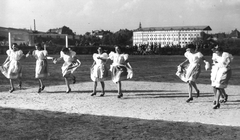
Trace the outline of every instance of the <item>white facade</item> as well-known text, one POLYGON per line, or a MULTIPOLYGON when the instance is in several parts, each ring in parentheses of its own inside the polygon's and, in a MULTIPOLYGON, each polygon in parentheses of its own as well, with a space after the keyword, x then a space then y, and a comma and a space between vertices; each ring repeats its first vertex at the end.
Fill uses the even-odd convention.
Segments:
POLYGON ((138 45, 154 44, 161 45, 161 47, 168 46, 176 45, 180 45, 182 47, 194 41, 194 39, 201 37, 201 33, 204 32, 211 30, 212 29, 208 26, 191 26, 185 27, 186 26, 182 27, 161 27, 151 28, 139 28, 133 32, 133 45, 136 46, 134 45, 140 46, 138 45))

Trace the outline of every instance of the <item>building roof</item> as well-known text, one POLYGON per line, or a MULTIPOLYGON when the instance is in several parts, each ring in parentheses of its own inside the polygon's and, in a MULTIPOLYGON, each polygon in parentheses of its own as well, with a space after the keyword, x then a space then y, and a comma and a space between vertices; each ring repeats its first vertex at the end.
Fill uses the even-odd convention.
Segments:
POLYGON ((139 28, 133 31, 162 31, 177 30, 204 30, 209 31, 213 30, 209 27, 211 26, 172 26, 168 27, 153 27, 139 28))
POLYGON ((8 32, 9 31, 15 31, 28 32, 33 32, 31 30, 27 29, 23 29, 11 28, 10 27, 8 28, 4 27, 0 27, 0 29, 8 32))

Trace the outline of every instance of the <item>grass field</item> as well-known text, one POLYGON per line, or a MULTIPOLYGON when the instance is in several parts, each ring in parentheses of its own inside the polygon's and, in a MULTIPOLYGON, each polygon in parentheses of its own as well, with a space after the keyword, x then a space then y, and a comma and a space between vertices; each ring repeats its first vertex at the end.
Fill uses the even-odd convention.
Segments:
MULTIPOLYGON (((165 82, 181 82, 179 78, 175 74, 177 65, 181 63, 185 58, 182 56, 174 56, 168 55, 170 56, 152 55, 133 55, 128 58, 134 70, 134 78, 131 80, 138 81, 142 81, 165 82)), ((36 60, 28 58, 22 61, 23 69, 23 85, 36 87, 38 84, 38 80, 34 79, 35 61, 36 60)), ((90 73, 89 69, 92 64, 93 60, 91 55, 78 55, 78 57, 82 63, 81 67, 76 71, 75 75, 77 78, 77 82, 83 82, 90 81, 90 73)), ((61 70, 62 61, 54 64, 49 60, 49 69, 51 76, 44 80, 46 85, 53 85, 64 84, 64 81, 62 77, 61 70)), ((235 56, 232 65, 233 74, 229 84, 232 85, 240 85, 240 56, 235 56)), ((210 70, 206 71, 205 72, 204 67, 202 67, 202 72, 197 82, 204 84, 210 84, 210 70)), ((0 77, 1 81, 0 80, 0 85, 6 85, 10 83, 1 73, 0 77)), ((0 65, 5 61, 6 55, 0 55, 0 65)), ((205 58, 211 62, 211 58, 212 57, 208 56, 205 58)), ((110 65, 111 61, 107 64, 110 65)), ((58 57, 57 55, 53 57, 58 57)), ((110 74, 108 78, 110 79, 110 74)))
MULTIPOLYGON (((185 104, 185 98, 187 98, 187 89, 180 79, 175 74, 176 70, 176 66, 184 60, 184 56, 171 56, 149 55, 141 56, 135 55, 128 57, 134 71, 134 82, 130 81, 131 85, 124 85, 124 99, 117 99, 115 85, 108 81, 106 85, 107 95, 101 98, 88 96, 92 88, 89 73, 89 68, 93 61, 91 55, 77 55, 82 63, 81 67, 76 71, 77 83, 71 86, 76 90, 69 94, 65 93, 64 79, 62 78, 61 69, 62 62, 54 64, 49 60, 49 68, 51 76, 43 81, 47 86, 45 91, 41 94, 36 94, 38 82, 34 77, 35 60, 28 58, 22 61, 24 67, 23 76, 23 86, 24 90, 18 90, 13 93, 9 94, 5 85, 9 85, 9 81, 0 73, 0 140, 102 140, 160 140, 226 140, 233 140, 240 139, 240 126, 226 126, 195 123, 199 120, 211 119, 220 124, 223 121, 239 120, 240 96, 236 93, 230 93, 230 101, 224 105, 220 110, 212 110, 212 94, 210 88, 205 85, 198 85, 203 92, 198 100, 194 98, 195 103, 185 104), (158 116, 165 117, 181 117, 197 121, 178 121, 178 118, 174 121, 163 121, 169 119, 157 119, 158 116), (156 115, 156 119, 140 119, 136 117, 128 117, 134 114, 150 116, 156 115), (111 113, 114 115, 102 115, 90 114, 95 111, 102 113, 111 113), (84 109, 88 113, 80 113, 84 109), (133 87, 133 83, 139 83, 133 87), (200 87, 207 87, 205 90, 200 87), (145 81, 147 86, 143 86, 145 81), (80 88, 84 88, 83 92, 80 88), (161 84, 163 86, 157 87, 161 84)), ((239 85, 240 71, 240 57, 236 55, 232 65, 233 75, 230 81, 230 85, 239 85)), ((198 80, 199 84, 210 84, 210 71, 205 71, 202 66, 202 72, 198 80)), ((5 60, 6 54, 0 57, 0 64, 5 60)), ((229 91, 235 91, 240 88, 236 88, 229 91)), ((210 60, 210 55, 205 59, 210 60)))

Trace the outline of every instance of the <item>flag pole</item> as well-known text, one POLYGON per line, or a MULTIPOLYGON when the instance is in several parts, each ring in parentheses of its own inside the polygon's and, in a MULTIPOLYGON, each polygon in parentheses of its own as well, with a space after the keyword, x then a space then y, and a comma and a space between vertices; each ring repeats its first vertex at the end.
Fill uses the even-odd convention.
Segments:
POLYGON ((68 35, 66 35, 66 48, 68 48, 68 35))
POLYGON ((8 36, 9 47, 9 51, 11 48, 11 33, 9 31, 8 36))

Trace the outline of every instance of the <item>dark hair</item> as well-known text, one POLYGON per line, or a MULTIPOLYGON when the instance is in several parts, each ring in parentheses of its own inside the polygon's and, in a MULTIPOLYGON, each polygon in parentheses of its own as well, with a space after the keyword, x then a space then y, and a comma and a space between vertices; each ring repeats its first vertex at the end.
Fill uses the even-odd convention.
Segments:
POLYGON ((185 47, 187 48, 194 49, 195 51, 196 47, 194 44, 189 44, 185 47))
POLYGON ((62 52, 65 54, 69 52, 70 51, 69 48, 64 47, 63 49, 62 47, 62 52))
POLYGON ((41 44, 42 43, 37 43, 36 45, 38 50, 43 50, 43 48, 41 44))
POLYGON ((19 45, 18 47, 17 43, 13 43, 11 47, 13 50, 13 46, 15 46, 15 48, 19 49, 19 45))
POLYGON ((220 51, 218 52, 223 52, 223 48, 218 46, 219 45, 216 46, 213 48, 212 49, 213 52, 220 51))
POLYGON ((120 46, 114 45, 114 48, 118 47, 120 51, 121 50, 122 52, 122 47, 120 46))

